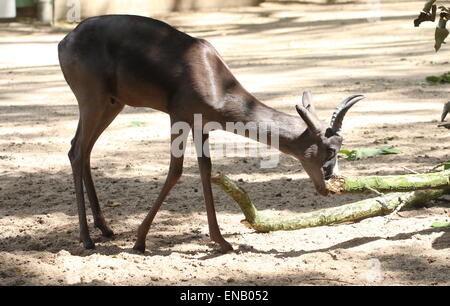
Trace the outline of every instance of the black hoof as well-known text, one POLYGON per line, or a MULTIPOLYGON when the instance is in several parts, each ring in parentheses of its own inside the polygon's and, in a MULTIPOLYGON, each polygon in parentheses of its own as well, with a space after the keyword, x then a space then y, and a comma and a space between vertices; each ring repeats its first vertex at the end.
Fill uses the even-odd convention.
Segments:
POLYGON ((145 254, 145 245, 142 245, 137 243, 133 246, 133 250, 134 250, 143 254, 144 252, 145 254))
POLYGON ((104 237, 109 238, 113 238, 115 235, 113 231, 109 229, 105 229, 107 230, 101 230, 103 238, 104 237))
POLYGON ((114 236, 114 232, 105 224, 103 224, 99 225, 94 222, 94 226, 100 230, 102 234, 103 237, 112 237, 114 236))
POLYGON ((221 243, 220 242, 221 252, 224 254, 230 253, 234 251, 232 245, 225 241, 221 243))
POLYGON ((84 248, 87 249, 95 249, 95 243, 91 240, 87 241, 83 241, 84 248))

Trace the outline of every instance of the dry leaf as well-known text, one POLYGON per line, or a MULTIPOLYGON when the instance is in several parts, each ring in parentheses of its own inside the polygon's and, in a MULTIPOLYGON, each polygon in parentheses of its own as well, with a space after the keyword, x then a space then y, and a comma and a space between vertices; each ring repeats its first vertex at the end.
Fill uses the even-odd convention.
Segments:
POLYGON ((445 43, 445 40, 449 34, 449 31, 445 28, 441 28, 437 27, 435 31, 435 51, 437 52, 440 48, 443 43, 445 43))
POLYGON ((108 203, 107 206, 112 207, 117 207, 122 205, 122 203, 118 202, 112 202, 112 201, 108 203))

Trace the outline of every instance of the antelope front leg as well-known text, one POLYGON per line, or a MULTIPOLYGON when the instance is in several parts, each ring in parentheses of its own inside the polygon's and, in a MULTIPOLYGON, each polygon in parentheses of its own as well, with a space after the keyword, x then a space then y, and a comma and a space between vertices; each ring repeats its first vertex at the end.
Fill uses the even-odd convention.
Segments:
POLYGON ((199 168, 201 177, 204 196, 206 207, 209 229, 210 236, 211 240, 219 244, 223 253, 226 253, 233 250, 232 246, 224 239, 220 231, 217 221, 211 185, 211 169, 212 169, 210 156, 209 151, 208 134, 203 134, 201 145, 202 143, 201 149, 196 141, 196 147, 197 151, 199 168))
MULTIPOLYGON (((173 154, 174 152, 171 152, 171 156, 169 171, 164 185, 157 199, 153 205, 149 212, 141 224, 138 229, 137 238, 136 242, 133 249, 141 252, 145 252, 145 240, 153 220, 161 206, 161 205, 166 197, 182 175, 184 156, 186 141, 190 130, 184 130, 180 132, 171 135, 171 145, 173 146, 175 140, 181 137, 180 147, 177 148, 180 150, 179 154, 173 154)), ((175 121, 173 118, 171 120, 172 126, 175 121)), ((171 147, 171 151, 172 151, 173 147, 171 147)))

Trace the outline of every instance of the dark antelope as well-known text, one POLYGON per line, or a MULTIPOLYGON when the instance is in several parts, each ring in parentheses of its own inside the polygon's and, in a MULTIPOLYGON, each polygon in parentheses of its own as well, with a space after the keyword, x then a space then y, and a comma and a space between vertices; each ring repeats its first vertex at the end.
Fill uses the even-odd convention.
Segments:
MULTIPOLYGON (((126 105, 137 107, 149 107, 169 114, 172 125, 177 122, 187 122, 192 128, 194 114, 202 114, 203 124, 210 122, 219 122, 223 127, 226 122, 268 122, 279 130, 279 150, 298 159, 312 180, 317 192, 322 195, 329 194, 324 182, 333 174, 336 163, 336 155, 342 143, 342 138, 339 133, 344 116, 350 107, 364 97, 360 95, 354 95, 344 100, 335 111, 329 124, 319 121, 312 103, 312 95, 308 92, 304 92, 302 104, 296 106, 299 116, 288 115, 265 105, 242 87, 213 46, 203 39, 194 38, 160 21, 149 18, 125 15, 110 15, 86 19, 81 23, 59 43, 59 58, 62 71, 78 102, 80 117, 69 155, 74 177, 80 228, 80 238, 86 248, 94 248, 94 244, 90 237, 86 216, 83 184, 86 189, 96 226, 104 236, 112 236, 113 232, 106 223, 99 205, 90 169, 90 154, 96 140, 126 105)), ((231 246, 222 236, 217 222, 210 179, 211 175, 211 161, 208 155, 197 152, 209 227, 210 238, 221 246, 223 253, 232 250, 231 246)), ((158 197, 138 230, 134 249, 144 252, 146 236, 153 220, 163 201, 182 174, 183 154, 177 157, 171 154, 170 166, 166 180, 158 197)), ((199 141, 203 144, 208 141, 209 133, 194 133, 194 141, 199 141)), ((171 135, 171 142, 178 138, 188 136, 176 133, 171 135)), ((207 146, 197 146, 197 150, 207 150, 207 146)))

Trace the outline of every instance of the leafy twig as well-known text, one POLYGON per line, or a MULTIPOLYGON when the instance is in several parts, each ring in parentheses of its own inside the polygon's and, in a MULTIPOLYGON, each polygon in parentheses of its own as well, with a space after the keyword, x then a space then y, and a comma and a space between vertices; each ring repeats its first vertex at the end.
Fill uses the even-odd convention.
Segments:
POLYGON ((422 11, 421 11, 419 15, 414 21, 414 26, 417 27, 423 22, 427 21, 431 21, 433 22, 435 21, 436 13, 436 5, 434 4, 437 0, 428 0, 425 4, 422 11))

